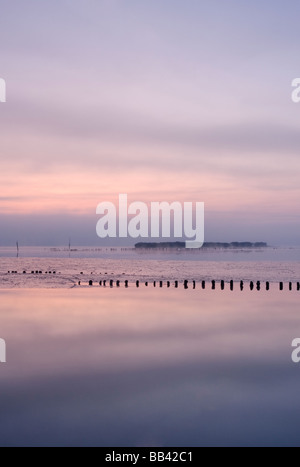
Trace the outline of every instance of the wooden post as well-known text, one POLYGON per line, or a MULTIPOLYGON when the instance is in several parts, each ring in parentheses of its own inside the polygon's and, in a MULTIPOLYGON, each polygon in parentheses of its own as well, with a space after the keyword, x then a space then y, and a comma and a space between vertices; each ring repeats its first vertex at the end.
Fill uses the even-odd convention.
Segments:
POLYGON ((110 287, 113 288, 113 280, 110 280, 110 287))
POLYGON ((216 286, 216 281, 214 280, 212 280, 212 290, 215 290, 216 286))
POLYGON ((93 286, 93 281, 91 279, 89 282, 89 286, 93 286))
POLYGON ((170 281, 167 281, 167 288, 170 288, 170 281))
POLYGON ((202 288, 204 291, 206 287, 206 283, 203 279, 202 284, 202 288))
POLYGON ((148 282, 145 282, 145 286, 148 287, 148 282))
POLYGON ((297 291, 300 291, 300 284, 298 281, 297 284, 297 291))
POLYGON ((184 283, 184 289, 188 289, 188 280, 185 280, 184 283))
POLYGON ((257 281, 257 291, 260 291, 261 287, 261 285, 260 281, 257 281))
POLYGON ((178 288, 178 281, 175 281, 175 288, 178 288))
POLYGON ((106 280, 103 281, 103 285, 105 288, 106 284, 106 280))
POLYGON ((103 280, 99 281, 99 286, 102 286, 102 281, 103 280))
POLYGON ((289 284, 289 291, 292 291, 293 285, 291 281, 289 284))
POLYGON ((234 287, 234 283, 232 279, 230 282, 230 290, 233 291, 234 287))
POLYGON ((283 291, 284 286, 283 282, 280 282, 279 287, 281 292, 282 291, 283 291))
POLYGON ((196 287, 196 283, 197 282, 193 281, 193 288, 195 291, 196 287))
POLYGON ((160 288, 164 287, 163 286, 163 281, 160 281, 160 288))
POLYGON ((242 281, 240 281, 240 290, 243 291, 244 289, 244 282, 242 281))
POLYGON ((125 287, 128 288, 128 280, 125 280, 125 287))
POLYGON ((266 290, 269 291, 270 289, 270 284, 267 280, 266 285, 266 290))
POLYGON ((118 287, 120 287, 120 280, 117 280, 116 285, 118 287))
POLYGON ((156 287, 156 281, 154 281, 153 284, 154 287, 156 287))
POLYGON ((223 280, 221 280, 221 290, 224 290, 225 288, 225 281, 223 280))
POLYGON ((250 290, 253 291, 254 289, 254 284, 252 280, 250 283, 250 290))
POLYGON ((137 280, 136 283, 136 287, 139 288, 140 282, 139 284, 139 280, 137 280))

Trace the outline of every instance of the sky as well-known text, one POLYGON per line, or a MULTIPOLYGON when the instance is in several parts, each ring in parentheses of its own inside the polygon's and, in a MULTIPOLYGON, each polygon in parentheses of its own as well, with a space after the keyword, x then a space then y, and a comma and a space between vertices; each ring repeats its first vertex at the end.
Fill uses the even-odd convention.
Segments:
POLYGON ((299 54, 299 23, 300 5, 298 1, 242 0, 47 0, 7 1, 0 0, 0 77, 6 80, 7 102, 0 105, 0 245, 14 245, 17 239, 22 245, 65 245, 70 237, 75 245, 99 245, 104 242, 96 236, 96 206, 103 201, 117 202, 119 193, 127 193, 130 201, 205 202, 205 241, 265 241, 273 245, 299 245, 300 104, 292 103, 292 79, 300 77, 299 54))

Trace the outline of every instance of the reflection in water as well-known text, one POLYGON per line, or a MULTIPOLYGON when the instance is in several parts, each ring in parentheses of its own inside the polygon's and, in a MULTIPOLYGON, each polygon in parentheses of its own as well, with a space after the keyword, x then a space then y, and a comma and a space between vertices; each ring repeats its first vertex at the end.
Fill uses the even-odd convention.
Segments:
POLYGON ((0 318, 0 336, 7 341, 7 364, 0 364, 0 445, 6 445, 184 446, 221 445, 299 445, 297 429, 300 412, 300 367, 291 362, 291 341, 300 334, 299 292, 244 292, 160 289, 107 289, 65 290, 1 291, 0 318))

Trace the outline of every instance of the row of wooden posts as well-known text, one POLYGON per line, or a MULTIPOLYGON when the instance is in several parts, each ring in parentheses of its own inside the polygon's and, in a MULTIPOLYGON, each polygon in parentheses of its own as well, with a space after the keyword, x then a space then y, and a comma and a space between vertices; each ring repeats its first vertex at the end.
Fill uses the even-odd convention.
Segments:
MULTIPOLYGON (((110 280, 100 280, 99 285, 104 287, 109 284, 110 288, 115 286, 120 287, 122 281, 118 280, 116 281, 110 280)), ((254 290, 255 288, 260 292, 262 285, 261 281, 253 282, 255 281, 250 281, 250 290, 254 290)), ((154 281, 152 286, 156 287, 158 284, 161 289, 164 285, 164 281, 154 281)), ((212 290, 215 290, 216 288, 217 281, 213 280, 212 279, 211 284, 212 290)), ((225 281, 221 279, 220 284, 221 290, 225 290, 225 281)), ((183 284, 185 289, 189 289, 189 281, 185 280, 183 284)), ((266 291, 270 291, 270 283, 268 280, 265 284, 266 291)), ((244 281, 240 281, 239 285, 242 292, 245 285, 244 281)), ((280 291, 284 291, 284 283, 280 281, 279 286, 280 291)), ((207 285, 207 282, 203 280, 201 284, 202 289, 205 289, 207 285)), ((230 284, 230 290, 234 290, 234 282, 232 279, 229 284, 230 284)), ((293 282, 289 282, 288 285, 289 290, 292 291, 293 289, 293 282)), ((31 271, 31 274, 42 274, 42 271, 31 271)), ((179 281, 176 280, 174 283, 175 288, 179 288, 179 281)), ((196 287, 196 281, 191 281, 192 287, 194 290, 196 287)), ((171 288, 171 282, 167 280, 166 284, 167 288, 171 288)), ((300 291, 300 282, 297 282, 296 285, 297 291, 300 291)), ((129 281, 125 279, 125 287, 128 288, 129 286, 129 281)), ((136 287, 139 288, 141 283, 138 279, 136 282, 136 287)), ((56 274, 56 271, 49 271, 44 274, 56 274)), ((89 286, 93 286, 94 284, 93 280, 89 280, 89 286)), ((9 274, 17 274, 17 271, 8 271, 9 274)), ((145 282, 145 286, 148 287, 149 286, 149 282, 145 282)), ((81 285, 81 281, 79 281, 77 285, 81 285)), ((23 271, 23 274, 26 274, 26 271, 23 271)))
MULTIPOLYGON (((43 271, 31 271, 31 274, 37 274, 35 275, 42 274, 43 274, 43 271)), ((45 271, 44 275, 45 274, 56 274, 56 271, 45 271)), ((8 271, 8 274, 18 274, 18 271, 8 271)), ((23 271, 24 276, 26 274, 30 274, 26 272, 28 271, 23 271)))
MULTIPOLYGON (((111 288, 115 286, 120 288, 121 284, 120 280, 115 281, 111 280, 102 280, 99 282, 99 286, 106 287, 108 284, 111 288)), ((251 291, 256 290, 260 291, 262 287, 261 281, 253 282, 252 280, 249 285, 251 291)), ((158 286, 161 288, 165 285, 169 288, 172 286, 170 281, 165 282, 163 281, 154 281, 153 284, 154 287, 158 286)), ((217 281, 214 280, 210 283, 212 290, 216 290, 217 281)), ((225 281, 221 279, 220 284, 221 291, 225 289, 225 281)), ((239 286, 241 291, 243 291, 245 286, 244 281, 240 281, 239 286)), ((207 283, 204 279, 201 283, 202 290, 206 289, 207 283)), ((185 280, 183 284, 184 288, 187 289, 189 288, 189 281, 185 280)), ((265 284, 265 288, 268 292, 270 289, 270 283, 268 280, 265 284)), ((234 289, 234 282, 232 279, 229 284, 230 286, 230 290, 233 291, 234 289)), ((279 286, 280 291, 284 291, 284 283, 280 281, 279 286)), ((196 281, 191 281, 192 288, 196 290, 196 281)), ((293 283, 290 281, 288 285, 291 292, 293 289, 293 283)), ((174 283, 175 288, 179 288, 179 281, 176 280, 174 283)), ((296 282, 297 291, 300 291, 300 282, 296 282)), ((127 289, 129 286, 129 281, 125 280, 124 284, 127 289)), ((135 284, 138 289, 141 283, 138 279, 135 284)), ((89 282, 89 286, 93 286, 94 283, 91 279, 89 282)), ((145 282, 144 284, 147 288, 149 286, 149 282, 145 282)), ((79 281, 77 285, 81 285, 81 281, 79 281)))

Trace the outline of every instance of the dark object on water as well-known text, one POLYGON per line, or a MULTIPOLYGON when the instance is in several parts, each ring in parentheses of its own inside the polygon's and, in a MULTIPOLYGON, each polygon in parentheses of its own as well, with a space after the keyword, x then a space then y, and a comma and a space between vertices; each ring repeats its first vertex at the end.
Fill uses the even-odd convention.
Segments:
POLYGON ((155 288, 156 286, 156 282, 154 280, 153 285, 155 288))
POLYGON ((164 287, 163 286, 163 281, 160 281, 160 288, 164 287))
POLYGON ((148 282, 145 282, 145 286, 148 287, 148 282))
POLYGON ((202 289, 204 290, 206 287, 206 282, 204 281, 202 281, 202 289))
POLYGON ((212 280, 212 290, 215 290, 216 286, 216 281, 214 280, 212 280))
POLYGON ((243 291, 244 289, 244 282, 242 281, 240 281, 240 290, 243 291))
POLYGON ((139 280, 137 280, 136 283, 136 287, 139 288, 140 284, 139 280))
POLYGON ((250 290, 253 291, 254 289, 254 284, 252 280, 250 283, 250 290))
MULTIPOLYGON (((202 248, 211 248, 218 249, 216 248, 226 249, 233 248, 231 249, 238 248, 265 248, 269 245, 264 242, 258 242, 254 243, 250 242, 238 242, 224 243, 208 242, 204 242, 202 248)), ((134 245, 136 249, 186 249, 186 242, 161 242, 153 243, 141 242, 134 245)))
POLYGON ((225 288, 225 281, 223 280, 221 280, 221 290, 224 290, 225 288))
POLYGON ((234 283, 232 279, 230 282, 230 290, 233 291, 234 289, 234 283))
POLYGON ((81 285, 81 281, 79 281, 78 284, 79 287, 81 285))
POLYGON ((270 289, 270 283, 268 282, 266 282, 266 290, 269 291, 270 289))
POLYGON ((283 282, 280 282, 279 287, 281 292, 282 291, 283 291, 284 286, 283 282))
POLYGON ((120 287, 120 282, 121 281, 117 280, 116 285, 118 287, 120 287))
POLYGON ((293 285, 291 281, 289 284, 289 290, 292 291, 293 285))
POLYGON ((184 289, 188 289, 188 280, 185 280, 184 283, 184 289))
POLYGON ((175 281, 175 288, 178 288, 178 281, 175 281))
POLYGON ((128 288, 128 280, 125 280, 125 287, 128 288))
POLYGON ((89 282, 89 286, 93 286, 93 281, 91 279, 89 282))
POLYGON ((298 281, 297 284, 297 291, 300 291, 300 284, 298 281))
POLYGON ((193 281, 193 289, 196 289, 196 283, 197 282, 193 281))
POLYGON ((260 291, 261 289, 261 282, 259 281, 257 281, 257 291, 260 291))
POLYGON ((106 280, 103 281, 103 285, 105 288, 106 284, 106 280))
POLYGON ((110 286, 112 289, 113 285, 113 280, 110 280, 110 286))
POLYGON ((170 282, 168 280, 167 285, 167 287, 170 288, 170 282))

